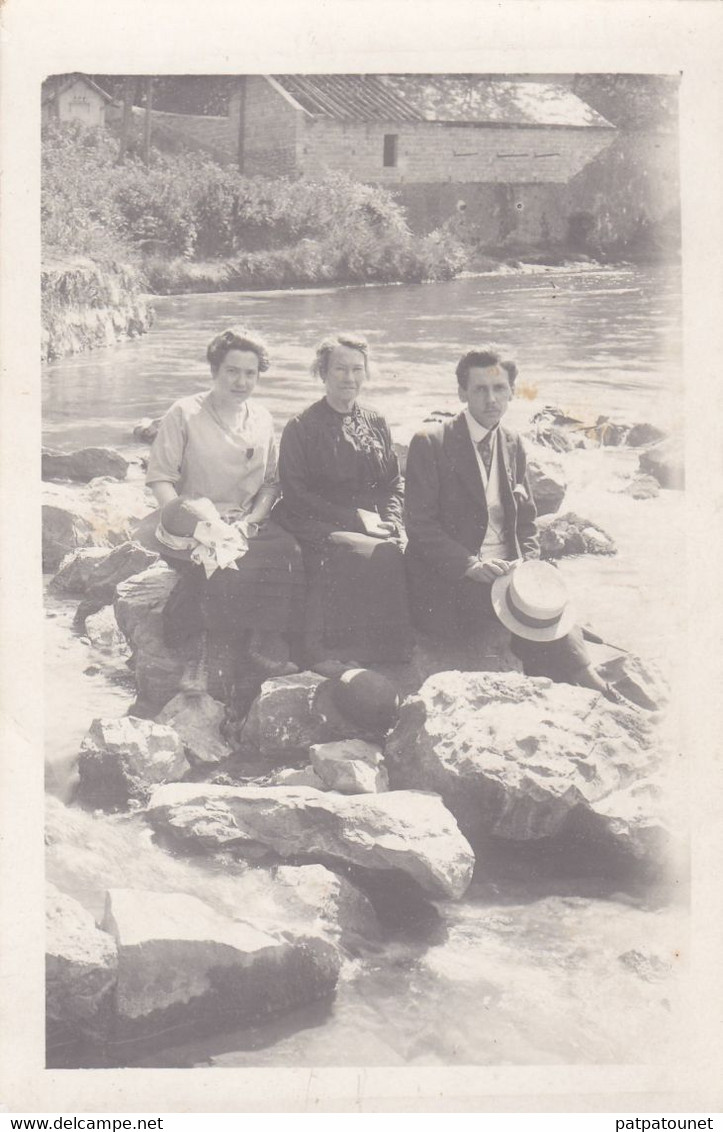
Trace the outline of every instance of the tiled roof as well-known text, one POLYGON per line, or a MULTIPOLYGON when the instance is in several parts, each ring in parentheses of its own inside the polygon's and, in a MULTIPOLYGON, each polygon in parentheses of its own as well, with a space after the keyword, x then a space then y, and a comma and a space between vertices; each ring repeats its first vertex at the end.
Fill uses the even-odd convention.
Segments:
POLYGON ((273 78, 309 114, 341 121, 425 121, 471 123, 490 125, 594 127, 613 128, 609 122, 563 85, 553 83, 514 81, 471 75, 277 75, 273 78))
POLYGON ((384 81, 383 75, 278 75, 272 76, 296 102, 310 114, 344 121, 418 121, 422 117, 408 102, 404 96, 400 97, 384 81))

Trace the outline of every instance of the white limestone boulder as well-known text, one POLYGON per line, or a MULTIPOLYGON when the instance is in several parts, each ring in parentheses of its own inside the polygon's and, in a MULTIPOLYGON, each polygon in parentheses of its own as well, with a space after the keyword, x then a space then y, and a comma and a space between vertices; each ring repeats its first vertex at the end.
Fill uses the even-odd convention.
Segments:
POLYGON ((221 726, 224 722, 226 712, 223 704, 206 694, 188 694, 181 692, 168 702, 157 717, 157 722, 172 727, 180 738, 187 758, 192 766, 213 766, 230 757, 232 752, 221 733, 221 726))
POLYGON ((112 547, 131 540, 138 522, 153 509, 153 500, 141 480, 119 482, 101 477, 86 485, 70 483, 44 483, 42 494, 42 555, 44 571, 55 571, 68 553, 78 548, 93 546, 112 547))
POLYGON ((344 794, 372 794, 387 791, 389 783, 381 748, 374 744, 358 739, 351 739, 330 743, 312 745, 310 749, 311 765, 326 787, 344 794))
POLYGON ((112 1012, 113 998, 117 975, 117 951, 113 937, 98 929, 92 915, 73 898, 51 884, 47 884, 46 891, 46 1004, 47 1021, 50 1028, 77 1037, 101 1038, 107 1034, 112 1012))
POLYGON ((112 605, 107 605, 96 612, 86 617, 84 623, 85 634, 93 646, 102 652, 118 657, 130 657, 130 650, 124 636, 118 626, 112 605))
POLYGON ((118 888, 108 891, 103 926, 115 939, 118 951, 118 976, 116 996, 116 1038, 153 1034, 165 1028, 188 1025, 202 1031, 213 1032, 248 1025, 334 994, 341 960, 334 944, 317 937, 285 939, 241 919, 231 919, 196 897, 184 894, 118 888))
POLYGON ((654 782, 661 762, 649 728, 635 712, 613 706, 589 689, 511 674, 446 672, 432 677, 403 705, 399 723, 386 744, 385 757, 393 789, 425 789, 438 791, 473 845, 480 847, 489 836, 518 840, 549 838, 574 827, 578 833, 593 832, 635 856, 646 857, 654 840, 662 846, 667 836, 660 792, 654 782))
POLYGON ((353 866, 371 873, 395 870, 412 878, 428 895, 450 898, 461 897, 470 883, 474 862, 473 853, 451 814, 435 794, 405 790, 373 795, 346 796, 321 792, 309 787, 237 787, 176 782, 154 790, 147 809, 147 817, 158 832, 197 851, 230 850, 242 858, 263 846, 279 858, 353 866))
POLYGON ((308 752, 312 745, 356 734, 354 725, 345 723, 333 707, 330 696, 324 694, 330 682, 314 672, 302 672, 291 676, 272 679, 264 683, 252 705, 239 737, 239 743, 257 751, 262 760, 273 766, 282 763, 308 762, 308 752))
POLYGON ((114 604, 116 619, 132 650, 135 679, 139 702, 148 714, 155 715, 178 693, 187 657, 182 649, 171 649, 165 644, 163 636, 162 611, 167 600, 178 581, 178 573, 164 562, 160 562, 118 584, 114 604))
POLYGON ((78 767, 79 776, 78 795, 84 804, 105 808, 124 806, 131 799, 144 800, 150 789, 157 784, 181 779, 190 770, 181 740, 173 728, 149 720, 132 717, 95 719, 82 742, 78 767))

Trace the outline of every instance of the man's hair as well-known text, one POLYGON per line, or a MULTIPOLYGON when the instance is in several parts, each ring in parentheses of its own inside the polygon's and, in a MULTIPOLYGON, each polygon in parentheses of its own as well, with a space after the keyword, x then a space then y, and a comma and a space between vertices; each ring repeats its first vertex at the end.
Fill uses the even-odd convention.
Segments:
POLYGON ((511 388, 513 389, 518 371, 516 363, 510 359, 503 359, 499 350, 491 346, 483 346, 469 351, 460 358, 455 371, 458 383, 461 388, 466 389, 468 384, 470 369, 474 367, 487 368, 498 365, 505 371, 511 388))
POLYGON ((313 375, 323 379, 326 374, 331 353, 338 345, 358 350, 363 355, 365 367, 368 377, 369 359, 369 345, 365 338, 354 334, 343 333, 326 337, 318 344, 312 368, 313 375))
POLYGON ((208 345, 206 355, 212 371, 216 372, 230 351, 237 350, 252 352, 257 355, 259 372, 262 373, 269 369, 270 361, 267 347, 263 340, 247 329, 243 328, 230 328, 215 336, 208 345))

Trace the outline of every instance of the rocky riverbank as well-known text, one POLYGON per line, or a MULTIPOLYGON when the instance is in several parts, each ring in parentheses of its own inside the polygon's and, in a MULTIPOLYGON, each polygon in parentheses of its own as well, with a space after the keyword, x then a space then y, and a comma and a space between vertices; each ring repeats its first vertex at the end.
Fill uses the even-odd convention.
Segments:
MULTIPOLYGON (((415 1000, 425 987, 450 1026, 442 999, 492 1001, 519 1031, 518 1055, 527 1042, 539 1060, 541 1039, 504 990, 504 957, 516 922, 541 932, 585 932, 595 921, 596 947, 528 946, 524 979, 528 998, 558 1010, 563 968, 577 987, 563 1003, 586 1057, 592 1033, 589 1003, 606 1013, 596 985, 601 954, 607 956, 610 1000, 634 1003, 637 1035, 664 1030, 678 975, 660 932, 652 941, 645 911, 661 920, 665 886, 684 877, 685 842, 670 803, 678 787, 666 713, 667 689, 654 664, 601 645, 597 659, 640 708, 615 707, 591 691, 523 677, 501 631, 465 648, 418 641, 410 665, 352 672, 334 681, 309 672, 265 682, 250 668, 242 695, 226 704, 220 671, 204 696, 189 696, 178 688, 185 658, 164 646, 160 612, 178 577, 174 570, 133 542, 133 524, 152 508, 137 468, 86 454, 47 457, 45 475, 74 474, 78 480, 47 483, 43 559, 50 572, 49 612, 74 623, 93 659, 91 680, 113 684, 128 711, 89 708, 72 759, 76 784, 71 806, 51 798, 48 815, 48 1027, 50 1064, 175 1064, 174 1057, 203 1058, 196 1043, 228 1031, 230 1048, 241 1049, 251 1031, 294 1050, 293 1029, 327 1017, 333 1034, 373 970, 391 971, 402 954, 417 981, 397 980, 415 1000), (502 892, 518 892, 521 879, 539 885, 534 914, 526 900, 491 913, 502 892), (596 918, 594 900, 617 894, 615 930, 596 918), (94 458, 106 474, 85 483, 94 458), (624 917, 619 908, 620 892, 632 910, 624 917)), ((532 421, 535 497, 548 522, 577 530, 572 559, 564 538, 554 544, 569 566, 616 562, 621 535, 598 510, 584 509, 585 486, 614 431, 551 420, 532 421)), ((619 424, 616 433, 628 471, 600 490, 627 509, 661 507, 666 500, 633 492, 641 463, 674 503, 672 443, 619 424)), ((406 1034, 409 1010, 399 1015, 406 1037, 382 1055, 385 1064, 425 1062, 425 1048, 406 1034)), ((541 1049, 543 1059, 576 1058, 557 1038, 541 1049)), ((625 1052, 598 1016, 610 1061, 625 1052)), ((454 1062, 444 1037, 426 1059, 454 1062)), ((470 1033, 461 1043, 467 1061, 481 1057, 470 1033)), ((378 1049, 369 1032, 360 1045, 378 1049)))
POLYGON ((42 360, 48 361, 135 337, 148 331, 152 323, 152 310, 143 291, 143 281, 138 269, 127 264, 117 263, 99 264, 90 259, 74 256, 46 262, 41 270, 42 360))

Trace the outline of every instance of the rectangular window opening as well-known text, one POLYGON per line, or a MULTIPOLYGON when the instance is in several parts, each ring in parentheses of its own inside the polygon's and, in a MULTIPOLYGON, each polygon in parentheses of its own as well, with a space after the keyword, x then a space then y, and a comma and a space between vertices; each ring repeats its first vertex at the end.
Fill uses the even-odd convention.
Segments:
POLYGON ((383 167, 397 167, 398 135, 394 134, 385 134, 383 145, 383 167))

